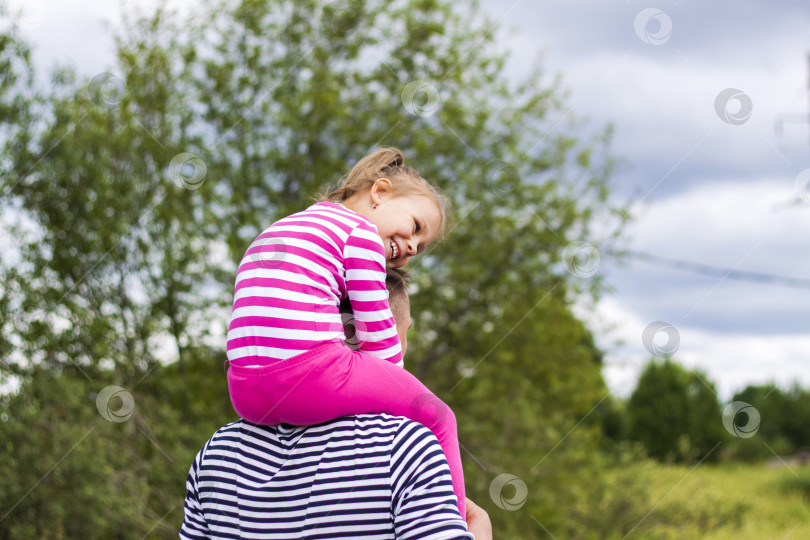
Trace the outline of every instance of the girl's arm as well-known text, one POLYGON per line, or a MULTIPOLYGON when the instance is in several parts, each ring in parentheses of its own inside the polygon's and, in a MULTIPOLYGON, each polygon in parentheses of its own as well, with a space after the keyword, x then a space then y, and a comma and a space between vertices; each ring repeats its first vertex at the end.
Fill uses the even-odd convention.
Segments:
POLYGON ((354 228, 347 239, 343 252, 347 294, 352 306, 359 350, 376 357, 384 359, 403 366, 401 346, 396 330, 395 322, 388 303, 388 293, 385 283, 386 271, 384 250, 378 234, 370 225, 362 224, 354 228))

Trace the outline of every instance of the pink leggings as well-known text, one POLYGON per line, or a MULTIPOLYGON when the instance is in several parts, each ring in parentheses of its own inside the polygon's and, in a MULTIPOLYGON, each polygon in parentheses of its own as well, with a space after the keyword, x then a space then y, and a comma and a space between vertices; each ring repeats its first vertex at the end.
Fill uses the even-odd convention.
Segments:
POLYGON ((466 520, 464 483, 457 434, 456 418, 451 409, 434 395, 417 379, 404 369, 387 361, 349 349, 341 342, 333 341, 322 344, 303 354, 264 366, 241 366, 231 363, 228 372, 228 385, 232 403, 237 413, 248 422, 264 425, 276 425, 282 423, 297 425, 313 425, 347 415, 382 412, 397 416, 403 416, 427 426, 438 439, 449 464, 454 489, 462 519, 466 520))

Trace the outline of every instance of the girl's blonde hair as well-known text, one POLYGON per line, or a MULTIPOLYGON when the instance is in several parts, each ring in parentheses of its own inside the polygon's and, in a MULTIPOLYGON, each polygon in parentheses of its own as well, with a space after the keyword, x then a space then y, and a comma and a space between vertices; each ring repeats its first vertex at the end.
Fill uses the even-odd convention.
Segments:
POLYGON ((376 150, 361 159, 344 178, 340 187, 321 194, 317 199, 340 203, 365 190, 370 190, 376 180, 380 178, 386 178, 392 183, 391 194, 395 196, 420 195, 429 197, 435 201, 440 211, 441 221, 437 238, 442 236, 446 228, 450 204, 449 199, 438 191, 434 186, 429 183, 414 169, 404 166, 404 156, 400 149, 389 147, 376 150))

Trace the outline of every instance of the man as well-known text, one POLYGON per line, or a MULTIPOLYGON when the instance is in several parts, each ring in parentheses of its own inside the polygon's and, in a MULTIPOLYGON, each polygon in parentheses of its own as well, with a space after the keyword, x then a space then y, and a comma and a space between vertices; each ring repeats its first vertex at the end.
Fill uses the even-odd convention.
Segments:
MULTIPOLYGON (((188 475, 184 522, 179 536, 184 539, 223 538, 314 539, 362 538, 367 539, 469 539, 490 540, 492 536, 489 518, 483 510, 467 499, 467 528, 458 512, 447 462, 436 438, 427 428, 406 418, 382 414, 363 414, 340 418, 313 426, 259 426, 239 420, 218 430, 197 455, 188 475)), ((390 270, 387 281, 390 307, 395 319, 404 354, 406 347, 405 333, 410 325, 410 307, 407 292, 407 275, 402 271, 390 270)), ((351 315, 344 318, 349 345, 353 334, 351 315)))

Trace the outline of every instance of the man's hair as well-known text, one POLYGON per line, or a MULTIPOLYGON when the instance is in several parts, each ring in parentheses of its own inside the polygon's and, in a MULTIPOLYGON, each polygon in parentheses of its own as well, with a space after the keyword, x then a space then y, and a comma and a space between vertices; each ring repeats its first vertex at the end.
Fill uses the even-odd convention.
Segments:
POLYGON ((410 281, 410 274, 407 270, 400 268, 388 268, 386 276, 386 284, 389 294, 389 307, 396 320, 401 313, 401 310, 409 307, 408 300, 407 288, 410 281))

